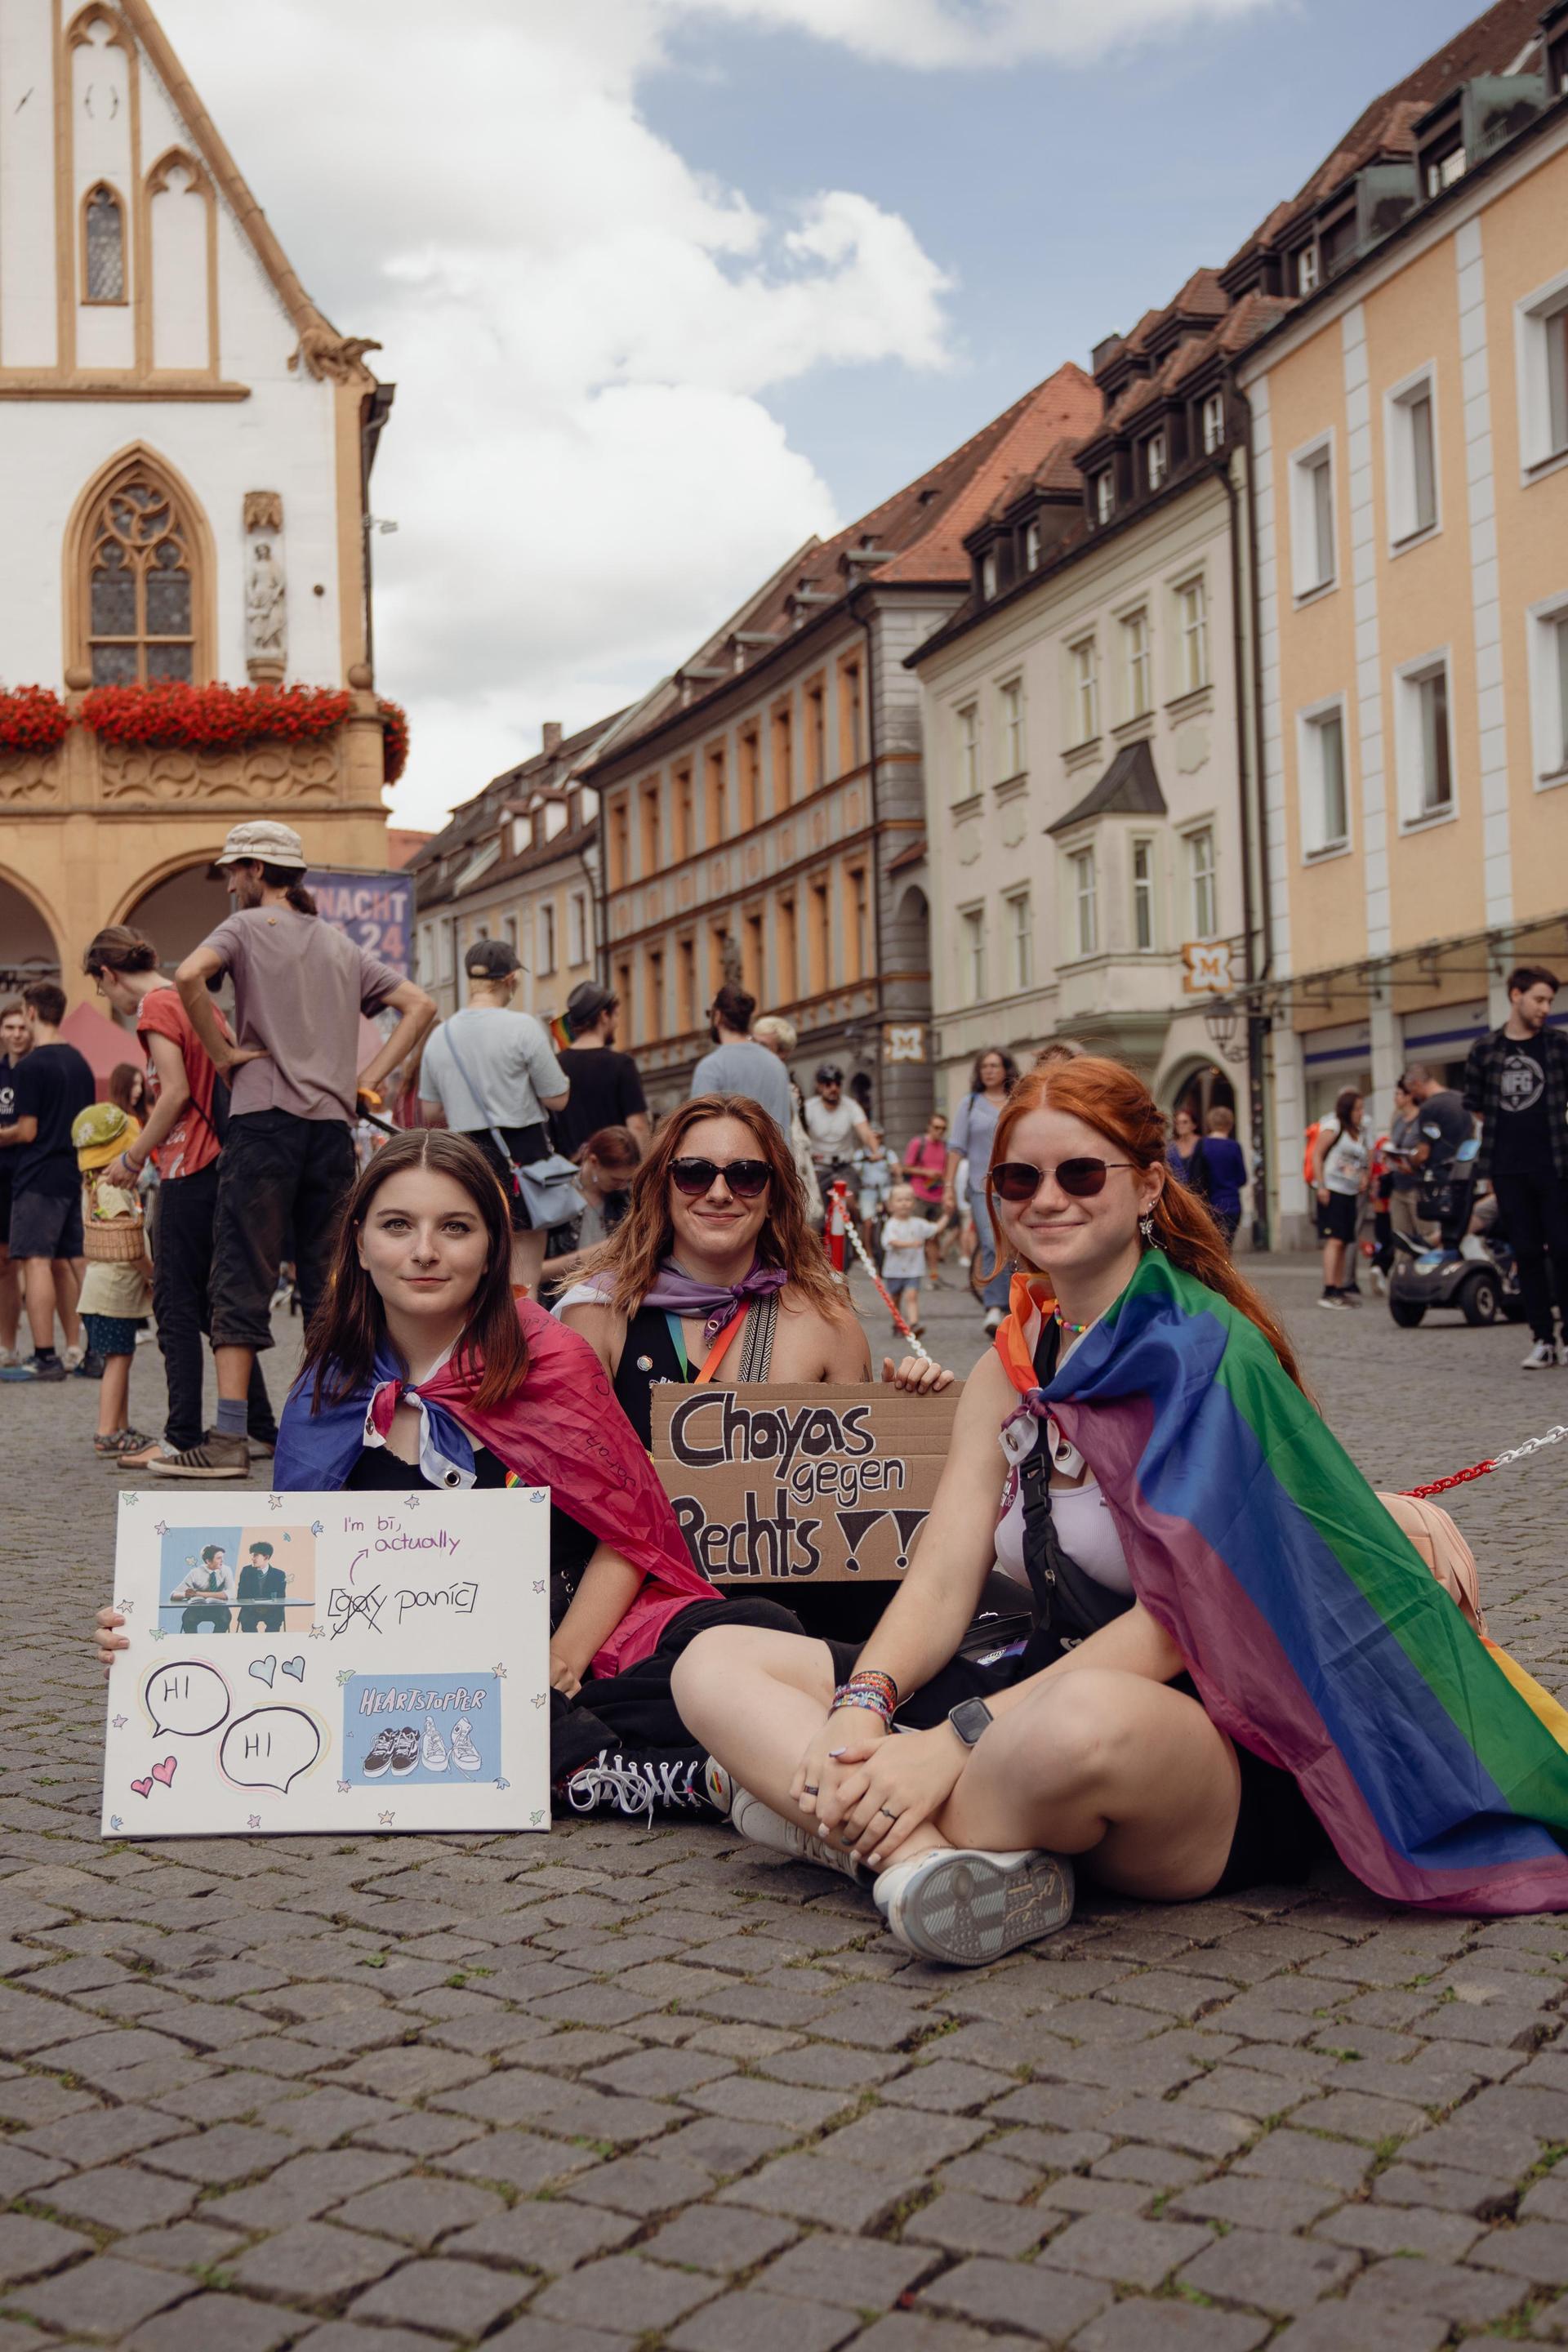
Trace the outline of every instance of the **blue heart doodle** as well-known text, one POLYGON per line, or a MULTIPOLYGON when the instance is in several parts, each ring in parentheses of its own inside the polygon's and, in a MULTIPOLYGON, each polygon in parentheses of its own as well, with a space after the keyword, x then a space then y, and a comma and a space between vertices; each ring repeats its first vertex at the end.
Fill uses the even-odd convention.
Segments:
POLYGON ((281 1669, 284 1675, 299 1682, 302 1682, 305 1669, 305 1663, 302 1655, 298 1655, 292 1659, 282 1662, 281 1669))
POLYGON ((262 1682, 269 1690, 273 1685, 278 1664, 275 1654, 268 1654, 264 1658, 252 1660, 247 1670, 249 1676, 262 1682))

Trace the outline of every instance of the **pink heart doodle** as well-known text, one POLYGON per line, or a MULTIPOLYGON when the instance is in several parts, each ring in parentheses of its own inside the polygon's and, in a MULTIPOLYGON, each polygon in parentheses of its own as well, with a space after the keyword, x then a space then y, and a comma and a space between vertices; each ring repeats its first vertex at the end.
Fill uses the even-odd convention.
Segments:
POLYGON ((152 1767, 152 1778, 166 1788, 171 1785, 177 1767, 177 1758, 171 1756, 152 1767))
POLYGON ((133 1792, 143 1798, 147 1798, 150 1794, 153 1780, 150 1778, 133 1781, 130 1784, 133 1792))

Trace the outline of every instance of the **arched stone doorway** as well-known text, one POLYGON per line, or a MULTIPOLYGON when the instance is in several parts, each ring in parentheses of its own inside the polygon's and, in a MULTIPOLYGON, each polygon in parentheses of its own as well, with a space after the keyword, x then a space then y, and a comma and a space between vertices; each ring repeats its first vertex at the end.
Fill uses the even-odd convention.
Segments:
POLYGON ((208 879, 209 859, 205 857, 179 867, 135 891, 114 919, 127 923, 144 934, 156 947, 162 967, 170 973, 230 912, 230 902, 221 883, 208 879))
POLYGON ((1184 1108, 1191 1112, 1201 1134, 1208 1111, 1221 1106, 1236 1113, 1237 1100, 1233 1083, 1224 1068, 1208 1061, 1178 1066, 1164 1085, 1168 1114, 1173 1119, 1176 1111, 1184 1108))
POLYGON ((58 978, 61 968, 60 950, 46 917, 29 895, 0 871, 0 990, 10 995, 28 979, 58 978))

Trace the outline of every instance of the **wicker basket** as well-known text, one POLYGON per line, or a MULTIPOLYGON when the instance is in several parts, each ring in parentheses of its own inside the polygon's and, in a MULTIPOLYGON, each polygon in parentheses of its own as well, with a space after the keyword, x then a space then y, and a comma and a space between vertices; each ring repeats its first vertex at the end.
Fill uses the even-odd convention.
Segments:
POLYGON ((84 1226, 84 1255, 87 1261, 98 1263, 133 1263, 142 1258, 146 1250, 144 1223, 140 1217, 101 1221, 89 1220, 84 1226))

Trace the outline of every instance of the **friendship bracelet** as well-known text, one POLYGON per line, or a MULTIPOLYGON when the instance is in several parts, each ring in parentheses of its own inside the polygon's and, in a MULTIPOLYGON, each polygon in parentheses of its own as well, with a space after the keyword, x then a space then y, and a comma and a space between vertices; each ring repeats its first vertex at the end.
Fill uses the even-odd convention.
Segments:
POLYGON ((863 1687, 857 1689, 846 1684, 836 1690, 830 1712, 857 1707, 877 1712, 886 1723, 891 1721, 895 1707, 882 1694, 863 1687))
POLYGON ((899 1697, 899 1687, 894 1678, 884 1672, 874 1669, 857 1668, 847 1679, 847 1687, 868 1687, 884 1690, 891 1705, 896 1706, 899 1697))

